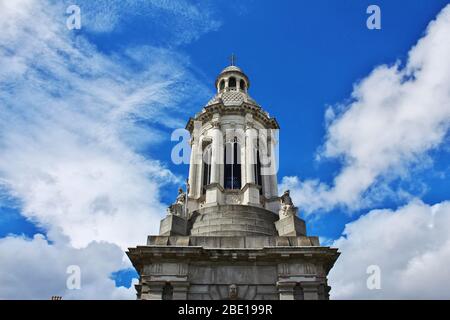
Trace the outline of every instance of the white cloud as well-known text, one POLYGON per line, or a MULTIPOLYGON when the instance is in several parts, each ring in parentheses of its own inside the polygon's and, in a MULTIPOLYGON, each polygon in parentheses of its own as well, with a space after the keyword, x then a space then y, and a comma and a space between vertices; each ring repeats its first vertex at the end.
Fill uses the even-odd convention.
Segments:
POLYGON ((357 220, 346 225, 343 236, 334 242, 333 246, 338 247, 341 255, 329 275, 329 282, 332 288, 331 295, 332 299, 450 299, 450 289, 446 284, 450 283, 450 271, 448 267, 450 260, 450 202, 444 202, 430 206, 416 199, 407 205, 395 211, 389 210, 374 210, 361 217, 357 220), (369 265, 376 265, 380 267, 381 275, 381 290, 367 290, 366 282, 369 275, 366 271, 369 265))
MULTIPOLYGON (((60 294, 67 298, 129 297, 132 290, 116 289, 109 277, 111 272, 123 267, 123 248, 145 243, 147 234, 157 233, 160 219, 165 213, 165 204, 160 202, 159 190, 164 184, 179 182, 179 178, 158 161, 138 153, 152 144, 161 142, 161 127, 172 128, 180 124, 183 112, 188 111, 177 107, 192 91, 201 96, 207 90, 188 72, 188 61, 173 51, 149 46, 130 48, 123 52, 102 53, 80 33, 66 29, 64 4, 51 1, 20 0, 16 1, 0 1, 0 109, 0 182, 1 200, 11 195, 20 203, 23 216, 46 228, 48 238, 54 243, 50 245, 39 237, 31 241, 18 238, 1 239, 0 291, 3 298, 46 298, 50 295, 60 294), (84 290, 77 292, 61 291, 66 265, 75 259, 83 266, 87 278, 84 290), (26 292, 30 280, 35 287, 26 292)), ((190 24, 186 26, 186 33, 199 34, 205 31, 190 24)))
POLYGON ((129 266, 123 259, 123 252, 120 247, 112 244, 93 242, 83 249, 76 249, 61 241, 55 244, 51 244, 41 235, 35 235, 34 239, 27 239, 20 237, 8 237, 0 239, 0 258, 2 262, 0 270, 0 299, 39 299, 48 300, 53 296, 62 296, 64 300, 73 299, 136 299, 134 288, 116 287, 114 280, 110 279, 110 273, 129 266), (73 265, 80 267, 80 289, 68 289, 66 284, 69 277, 68 267, 73 265))
POLYGON ((165 124, 170 127, 177 123, 177 105, 185 96, 178 94, 187 86, 201 88, 178 61, 176 54, 152 47, 129 49, 123 54, 108 56, 100 52, 83 38, 66 29, 64 21, 57 20, 58 12, 65 12, 60 6, 44 5, 40 2, 26 0, 15 2, 2 2, 0 25, 0 106, 0 183, 23 204, 23 215, 50 229, 59 227, 75 247, 83 247, 93 240, 114 242, 123 248, 143 242, 147 234, 157 232, 160 218, 166 210, 159 200, 159 187, 165 183, 179 180, 159 162, 140 155, 136 151, 160 140, 160 131, 151 128, 152 123, 165 124), (147 121, 145 130, 138 121, 147 121), (152 53, 159 58, 147 59, 152 53))
POLYGON ((300 181, 295 177, 284 177, 282 187, 292 189, 293 198, 299 206, 309 212, 320 209, 329 210, 339 204, 351 209, 361 208, 368 205, 373 197, 382 197, 386 192, 386 183, 395 178, 407 176, 411 166, 422 165, 428 151, 438 147, 444 142, 450 125, 450 46, 448 39, 450 27, 450 4, 428 26, 426 34, 410 51, 406 65, 402 68, 399 63, 390 66, 384 65, 375 68, 370 75, 354 86, 351 104, 337 107, 335 111, 330 109, 326 112, 327 131, 326 140, 319 157, 332 158, 342 161, 343 166, 331 185, 315 180, 300 181))

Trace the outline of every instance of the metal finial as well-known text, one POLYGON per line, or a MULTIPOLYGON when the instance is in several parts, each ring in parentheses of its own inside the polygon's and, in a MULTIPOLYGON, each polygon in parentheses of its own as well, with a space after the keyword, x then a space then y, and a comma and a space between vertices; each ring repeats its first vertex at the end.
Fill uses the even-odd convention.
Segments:
POLYGON ((231 66, 235 66, 236 61, 236 57, 233 52, 230 57, 230 64, 231 66))

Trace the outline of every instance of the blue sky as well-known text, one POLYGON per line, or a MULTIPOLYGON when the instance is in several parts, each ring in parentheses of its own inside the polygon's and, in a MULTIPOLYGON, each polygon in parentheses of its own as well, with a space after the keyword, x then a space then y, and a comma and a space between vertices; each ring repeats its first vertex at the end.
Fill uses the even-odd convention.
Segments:
MULTIPOLYGON (((45 22, 38 26, 36 41, 22 49, 18 46, 19 36, 6 32, 0 42, 2 65, 9 66, 0 79, 0 126, 0 148, 5 160, 0 165, 0 237, 33 242, 37 233, 46 235, 48 248, 60 242, 69 248, 82 251, 92 241, 113 243, 122 249, 145 241, 145 234, 156 232, 165 206, 173 201, 178 187, 188 174, 187 165, 173 165, 170 156, 174 143, 170 141, 170 133, 181 126, 213 96, 215 76, 228 64, 231 52, 237 55, 237 63, 251 79, 250 95, 281 124, 279 183, 294 190, 294 199, 307 223, 309 234, 319 236, 327 243, 357 251, 351 242, 339 240, 349 222, 356 231, 368 217, 382 217, 384 213, 420 212, 425 207, 436 213, 450 196, 449 179, 449 150, 447 104, 434 107, 418 99, 417 110, 428 108, 435 117, 430 119, 427 127, 412 119, 413 127, 394 128, 408 122, 395 122, 388 129, 389 107, 397 110, 396 98, 404 101, 409 67, 431 65, 423 51, 439 58, 446 48, 429 49, 426 43, 408 58, 420 38, 427 38, 427 27, 449 1, 195 1, 191 2, 137 1, 80 1, 82 29, 69 31, 64 29, 65 9, 71 2, 48 2, 48 6, 25 0, 5 13, 13 17, 7 30, 21 30, 22 17, 37 8, 36 20, 45 22), (385 93, 387 87, 393 90, 380 105, 386 105, 380 120, 368 118, 356 110, 378 110, 370 92, 385 93), (382 30, 368 30, 366 9, 371 3, 381 7, 382 30), (390 86, 375 86, 389 77, 376 79, 375 68, 382 65, 405 80, 390 86), (349 130, 353 120, 359 126, 380 126, 365 135, 349 130), (371 176, 349 187, 347 172, 371 176), (43 36, 47 32, 45 20, 55 25, 53 42, 43 36), (365 171, 365 143, 373 153, 365 171), (407 139, 416 132, 430 136, 429 140, 407 139), (393 135, 385 141, 375 139, 383 131, 393 135), (378 143, 383 157, 377 161, 378 143), (347 190, 355 190, 355 198, 349 196, 347 190), (336 182, 342 177, 342 186, 336 182)), ((116 285, 129 287, 134 274, 127 263, 117 262, 112 278, 116 285)), ((341 292, 341 297, 358 297, 358 290, 341 292)), ((444 73, 436 85, 448 87, 444 73)), ((401 263, 407 264, 417 257, 410 257, 401 263)), ((88 298, 91 293, 72 297, 88 298)), ((44 289, 29 298, 41 296, 44 289)), ((443 21, 444 34, 450 35, 443 21)))

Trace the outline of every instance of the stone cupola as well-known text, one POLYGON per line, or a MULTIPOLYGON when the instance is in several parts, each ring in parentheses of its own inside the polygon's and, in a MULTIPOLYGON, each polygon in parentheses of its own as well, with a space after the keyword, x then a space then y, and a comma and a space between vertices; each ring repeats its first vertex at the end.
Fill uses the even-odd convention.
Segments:
POLYGON ((216 80, 215 84, 218 93, 229 91, 240 91, 246 93, 249 87, 250 87, 250 83, 248 78, 244 72, 237 66, 232 65, 227 67, 221 71, 216 80))
POLYGON ((259 104, 249 96, 248 91, 250 83, 249 78, 239 67, 232 65, 222 70, 215 82, 217 93, 200 112, 190 119, 186 127, 191 135, 191 156, 189 176, 189 184, 188 211, 192 212, 200 208, 221 205, 243 205, 263 208, 277 214, 279 207, 277 179, 278 122, 263 110, 259 104))

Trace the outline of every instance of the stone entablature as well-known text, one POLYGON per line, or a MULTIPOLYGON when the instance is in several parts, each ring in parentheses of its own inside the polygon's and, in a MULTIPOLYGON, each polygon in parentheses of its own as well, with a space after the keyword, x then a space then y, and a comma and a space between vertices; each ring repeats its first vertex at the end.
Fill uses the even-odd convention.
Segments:
POLYGON ((237 287, 237 299, 327 299, 329 289, 326 279, 326 275, 332 266, 338 254, 336 249, 318 246, 318 240, 313 237, 158 237, 149 237, 148 245, 130 249, 129 255, 141 276, 141 281, 137 288, 140 299, 161 299, 164 285, 169 282, 178 299, 227 299, 227 293, 230 286, 237 287))
MULTIPOLYGON (((234 237, 224 236, 159 236, 148 236, 147 242, 147 246, 167 246, 176 247, 180 246, 210 248, 233 249, 260 249, 278 247, 284 247, 287 251, 289 247, 314 247, 309 249, 314 250, 317 252, 323 252, 317 248, 321 248, 327 251, 326 247, 321 247, 317 236, 276 236, 272 237, 262 236, 238 236, 234 237)), ((139 247, 137 248, 145 248, 145 246, 139 247)), ((332 249, 332 251, 337 251, 337 249, 332 249)), ((302 248, 306 250, 308 248, 302 248)), ((307 252, 309 255, 311 252, 307 252)))

